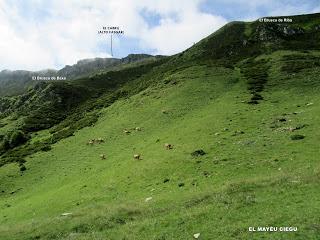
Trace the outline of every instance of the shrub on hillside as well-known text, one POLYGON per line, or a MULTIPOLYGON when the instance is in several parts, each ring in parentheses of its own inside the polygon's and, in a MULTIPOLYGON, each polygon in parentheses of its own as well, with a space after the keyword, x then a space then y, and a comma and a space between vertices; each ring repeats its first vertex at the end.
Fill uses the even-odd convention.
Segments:
POLYGON ((28 170, 27 169, 24 164, 20 164, 19 167, 21 172, 28 170))
POLYGON ((5 140, 3 140, 0 144, 0 154, 1 154, 7 150, 10 149, 9 141, 5 140))
POLYGON ((260 94, 256 93, 254 93, 251 98, 251 100, 263 100, 263 98, 260 94))
POLYGON ((293 140, 300 140, 305 138, 305 136, 298 134, 294 134, 296 135, 292 135, 291 138, 293 140))
POLYGON ((9 133, 3 137, 2 141, 0 141, 0 154, 1 154, 7 151, 23 144, 29 139, 28 137, 23 131, 19 130, 15 130, 15 131, 9 133))
POLYGON ((42 152, 43 151, 46 152, 51 150, 51 148, 52 150, 51 145, 47 144, 42 144, 44 145, 40 148, 42 152))
POLYGON ((28 140, 28 138, 21 130, 18 130, 14 131, 10 134, 9 139, 9 144, 11 148, 13 148, 20 145, 24 143, 28 140))
POLYGON ((205 155, 206 153, 204 150, 200 149, 199 150, 195 150, 195 151, 191 153, 191 156, 196 157, 205 155))

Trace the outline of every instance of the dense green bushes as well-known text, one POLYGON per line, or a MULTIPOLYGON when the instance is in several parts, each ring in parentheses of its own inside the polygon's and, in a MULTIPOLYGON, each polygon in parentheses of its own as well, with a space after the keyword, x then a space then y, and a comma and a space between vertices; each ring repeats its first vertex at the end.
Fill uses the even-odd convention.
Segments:
POLYGON ((13 132, 12 133, 9 138, 9 143, 12 148, 20 145, 24 143, 28 140, 28 138, 25 133, 20 130, 17 130, 13 132))
POLYGON ((259 99, 260 100, 264 100, 260 93, 261 92, 262 92, 267 81, 268 77, 268 71, 269 67, 266 60, 262 59, 263 60, 254 60, 254 58, 249 58, 243 65, 241 69, 241 72, 247 80, 248 88, 252 95, 251 100, 247 103, 254 104, 258 104, 259 99))
POLYGON ((23 131, 19 130, 15 130, 15 131, 9 133, 3 137, 1 146, 0 147, 0 152, 1 150, 3 151, 14 148, 25 143, 29 138, 23 131))
POLYGON ((294 134, 296 135, 292 135, 290 138, 293 140, 300 140, 305 138, 306 137, 300 134, 294 134))

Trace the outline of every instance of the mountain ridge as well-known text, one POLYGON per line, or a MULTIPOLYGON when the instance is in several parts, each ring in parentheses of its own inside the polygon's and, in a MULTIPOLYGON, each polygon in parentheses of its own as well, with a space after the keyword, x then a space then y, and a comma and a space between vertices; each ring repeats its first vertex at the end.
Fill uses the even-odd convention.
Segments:
POLYGON ((29 88, 35 85, 36 81, 32 80, 32 77, 56 77, 58 76, 69 79, 67 80, 74 79, 84 77, 94 73, 98 71, 106 71, 115 67, 119 67, 124 64, 137 63, 142 62, 147 60, 156 59, 164 56, 154 56, 146 54, 130 54, 126 57, 122 58, 95 58, 78 60, 75 64, 71 65, 67 65, 60 70, 50 69, 42 70, 38 71, 16 70, 2 70, 0 73, 0 96, 9 96, 21 94, 29 88))

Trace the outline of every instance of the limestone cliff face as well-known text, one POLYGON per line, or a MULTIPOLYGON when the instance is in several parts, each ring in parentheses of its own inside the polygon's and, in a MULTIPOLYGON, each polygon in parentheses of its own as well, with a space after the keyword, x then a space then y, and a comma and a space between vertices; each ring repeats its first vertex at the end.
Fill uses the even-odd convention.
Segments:
POLYGON ((255 35, 256 39, 262 41, 273 41, 281 39, 285 37, 288 37, 296 35, 301 35, 305 33, 304 29, 298 26, 292 26, 285 24, 262 24, 264 25, 260 25, 256 28, 255 35))

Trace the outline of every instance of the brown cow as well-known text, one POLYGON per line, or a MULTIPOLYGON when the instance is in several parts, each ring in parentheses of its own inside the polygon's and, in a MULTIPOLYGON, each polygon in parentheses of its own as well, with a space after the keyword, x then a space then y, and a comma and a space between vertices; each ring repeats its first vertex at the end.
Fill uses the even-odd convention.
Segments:
POLYGON ((95 142, 101 144, 99 143, 104 143, 104 139, 100 137, 101 138, 95 139, 95 142))
POLYGON ((168 143, 164 143, 166 144, 164 145, 167 150, 173 149, 173 145, 168 143))
POLYGON ((137 131, 141 131, 141 128, 139 127, 135 127, 136 132, 137 131))
POLYGON ((89 140, 87 143, 87 145, 93 145, 94 144, 94 140, 89 140))

